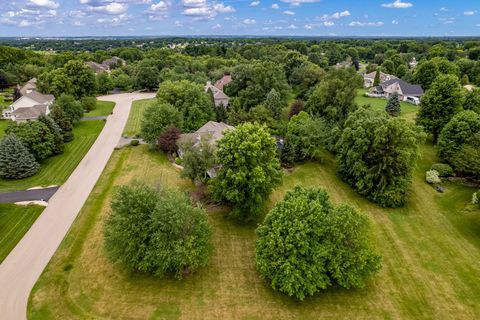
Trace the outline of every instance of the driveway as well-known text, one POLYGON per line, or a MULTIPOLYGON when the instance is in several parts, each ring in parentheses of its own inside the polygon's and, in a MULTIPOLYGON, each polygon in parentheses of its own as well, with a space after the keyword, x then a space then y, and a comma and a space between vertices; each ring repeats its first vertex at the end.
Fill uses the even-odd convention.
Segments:
POLYGON ((10 192, 0 193, 0 203, 9 203, 39 200, 48 201, 60 187, 48 187, 50 188, 45 188, 26 190, 22 191, 10 192))
POLYGON ((89 151, 68 179, 51 198, 48 206, 13 250, 0 265, 0 319, 5 320, 10 320, 26 319, 26 312, 29 295, 34 285, 58 247, 75 219, 101 174, 120 138, 128 117, 132 101, 154 97, 155 93, 129 93, 98 97, 103 101, 112 101, 116 103, 113 114, 109 116, 104 128, 89 151))

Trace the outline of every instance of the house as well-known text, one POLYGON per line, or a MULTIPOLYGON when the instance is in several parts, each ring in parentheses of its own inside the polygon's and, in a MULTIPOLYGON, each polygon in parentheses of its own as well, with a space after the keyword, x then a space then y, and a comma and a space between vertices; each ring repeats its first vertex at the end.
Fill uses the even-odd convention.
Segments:
POLYGON ((232 80, 232 79, 231 75, 227 74, 226 73, 223 77, 215 82, 214 86, 218 89, 222 91, 224 90, 224 86, 229 84, 232 80))
POLYGON ((91 61, 87 61, 86 63, 85 61, 85 65, 89 66, 96 74, 99 74, 104 72, 108 72, 110 70, 102 64, 100 64, 96 62, 91 61))
MULTIPOLYGON (((378 72, 374 71, 373 72, 365 74, 364 73, 363 79, 364 77, 364 87, 367 88, 374 86, 374 85, 376 74, 378 72)), ((380 79, 380 83, 393 79, 397 79, 398 78, 394 76, 389 74, 384 73, 380 71, 379 73, 380 79)))
MULTIPOLYGON (((221 139, 222 139, 226 131, 235 129, 234 127, 229 125, 222 122, 209 121, 194 133, 184 134, 180 135, 179 140, 182 141, 190 141, 193 148, 199 148, 201 140, 208 141, 209 144, 214 145, 221 139)), ((220 165, 216 165, 206 172, 210 177, 214 177, 217 171, 220 167, 220 165)), ((181 159, 185 151, 180 147, 178 151, 178 155, 181 159)))
POLYGON ((373 88, 372 93, 382 97, 389 98, 393 93, 397 93, 399 95, 399 99, 402 101, 407 99, 407 97, 413 97, 420 98, 423 96, 424 92, 421 86, 417 85, 413 85, 406 82, 400 79, 394 78, 396 79, 391 79, 381 83, 380 85, 373 88))
POLYGON ((111 68, 118 65, 124 65, 125 61, 122 59, 118 57, 114 56, 112 58, 104 60, 101 64, 96 62, 92 61, 85 62, 85 64, 91 68, 96 74, 99 74, 105 72, 110 72, 111 68))
POLYGON ((418 64, 418 63, 415 57, 413 57, 411 61, 409 63, 409 67, 412 69, 416 68, 418 64))
POLYGON ((19 91, 22 96, 33 91, 36 91, 37 89, 37 85, 36 87, 37 79, 35 78, 33 78, 31 79, 25 83, 25 85, 21 87, 18 84, 17 87, 19 91))
POLYGON ((36 120, 39 116, 43 114, 47 115, 50 113, 51 107, 55 99, 53 95, 47 95, 40 93, 36 91, 32 91, 27 93, 21 97, 4 110, 3 110, 2 114, 3 118, 18 122, 22 122, 30 120, 36 120))
MULTIPOLYGON (((220 106, 227 107, 229 103, 229 98, 223 91, 223 90, 213 85, 212 85, 210 81, 208 81, 205 87, 205 92, 211 92, 215 106, 218 107, 220 106)), ((223 84, 222 87, 223 89, 223 84)))

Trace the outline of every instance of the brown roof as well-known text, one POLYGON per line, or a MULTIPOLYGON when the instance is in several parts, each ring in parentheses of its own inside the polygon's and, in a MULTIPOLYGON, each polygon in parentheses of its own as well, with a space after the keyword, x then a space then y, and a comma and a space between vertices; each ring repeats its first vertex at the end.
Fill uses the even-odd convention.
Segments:
POLYGON ((225 74, 222 78, 217 81, 216 82, 214 86, 219 89, 223 91, 224 86, 229 84, 232 80, 232 79, 231 75, 229 75, 225 74))
POLYGON ((47 106, 45 105, 36 105, 32 107, 20 108, 14 111, 13 111, 12 115, 15 117, 15 120, 28 120, 37 119, 40 115, 45 114, 46 114, 47 110, 47 106))
POLYGON ((108 67, 107 67, 102 64, 97 63, 92 61, 89 61, 84 63, 89 66, 95 73, 99 73, 106 72, 108 69, 108 67))

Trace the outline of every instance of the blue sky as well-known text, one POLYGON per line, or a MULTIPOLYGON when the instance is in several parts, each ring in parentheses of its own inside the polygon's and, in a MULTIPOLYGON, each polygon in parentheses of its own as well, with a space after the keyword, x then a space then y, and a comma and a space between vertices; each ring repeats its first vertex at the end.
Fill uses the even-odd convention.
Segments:
POLYGON ((0 0, 2 7, 0 14, 0 36, 74 36, 145 35, 298 35, 325 36, 431 36, 480 35, 480 0, 292 0, 227 0, 223 1, 209 0, 16 0, 0 0))

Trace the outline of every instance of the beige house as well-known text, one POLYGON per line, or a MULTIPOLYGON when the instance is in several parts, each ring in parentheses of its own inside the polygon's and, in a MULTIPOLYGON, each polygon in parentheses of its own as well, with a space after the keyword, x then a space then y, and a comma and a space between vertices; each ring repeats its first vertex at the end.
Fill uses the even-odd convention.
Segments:
POLYGON ((4 110, 3 109, 2 115, 4 119, 9 119, 13 121, 20 122, 24 122, 30 120, 36 120, 39 116, 43 114, 47 115, 50 113, 51 107, 55 99, 54 95, 47 95, 40 93, 36 91, 30 91, 17 100, 4 110))
MULTIPOLYGON (((375 78, 377 72, 375 71, 372 72, 367 74, 364 74, 363 79, 364 77, 364 86, 365 88, 369 88, 374 86, 375 78)), ((381 72, 380 73, 380 83, 393 79, 398 79, 395 76, 381 72)))
MULTIPOLYGON (((205 87, 205 92, 211 92, 215 106, 217 107, 224 106, 222 107, 227 107, 229 103, 229 97, 220 89, 216 86, 212 85, 210 81, 208 81, 205 87)), ((223 84, 222 87, 223 89, 223 84)))

